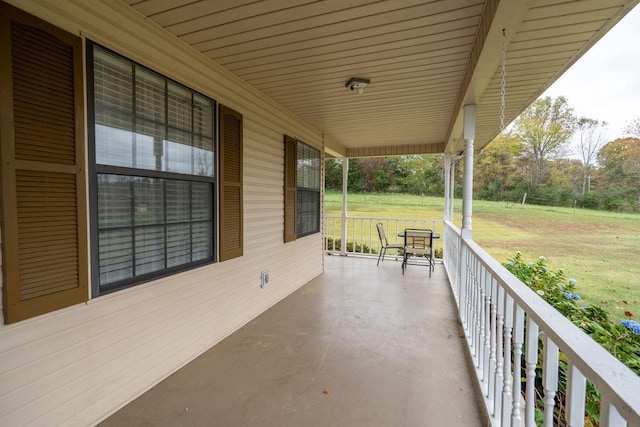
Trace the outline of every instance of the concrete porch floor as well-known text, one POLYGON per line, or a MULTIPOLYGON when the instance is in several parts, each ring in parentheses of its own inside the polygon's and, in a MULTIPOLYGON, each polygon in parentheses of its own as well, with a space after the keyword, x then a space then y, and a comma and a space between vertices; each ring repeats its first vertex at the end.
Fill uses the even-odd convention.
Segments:
POLYGON ((375 259, 326 256, 324 273, 258 317, 104 421, 101 426, 440 426, 477 426, 485 424, 472 381, 474 373, 470 371, 452 296, 443 266, 437 265, 431 279, 425 266, 409 266, 405 275, 401 273, 400 262, 388 259, 378 267, 375 259))

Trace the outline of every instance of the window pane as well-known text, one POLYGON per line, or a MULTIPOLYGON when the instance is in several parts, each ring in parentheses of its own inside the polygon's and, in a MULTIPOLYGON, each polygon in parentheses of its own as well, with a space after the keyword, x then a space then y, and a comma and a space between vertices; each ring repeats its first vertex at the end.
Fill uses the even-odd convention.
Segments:
POLYGON ((214 176, 214 162, 213 139, 196 135, 194 137, 193 159, 194 163, 193 168, 193 174, 201 176, 214 176))
POLYGON ((168 85, 168 122, 169 126, 188 132, 192 132, 192 99, 191 92, 185 88, 176 84, 170 82, 168 85))
POLYGON ((128 61, 107 52, 97 47, 94 51, 94 94, 95 104, 101 108, 122 113, 127 112, 132 113, 133 109, 133 91, 132 64, 128 61))
POLYGON ((192 261, 198 261, 207 259, 212 257, 212 242, 213 238, 212 231, 212 225, 210 221, 207 222, 193 223, 192 228, 192 261))
POLYGON ((190 224, 175 224, 167 226, 167 267, 173 267, 185 264, 191 262, 191 228, 190 224))
POLYGON ((157 123, 165 123, 165 79, 140 67, 136 67, 136 113, 138 117, 153 121, 157 123))
POLYGON ((159 171, 163 170, 164 154, 164 144, 165 126, 146 120, 138 119, 136 126, 135 151, 136 155, 135 168, 154 170, 159 171))
POLYGON ((135 231, 135 243, 136 275, 140 275, 160 270, 165 268, 165 239, 164 226, 155 226, 151 227, 138 227, 135 231))
POLYGON ((211 136, 213 133, 213 105, 212 101, 198 94, 194 94, 193 110, 194 124, 193 132, 198 135, 211 136))
POLYGON ((108 122, 110 124, 96 124, 95 129, 95 139, 96 163, 98 164, 128 167, 133 167, 133 144, 134 134, 132 130, 132 123, 126 124, 130 129, 125 129, 113 124, 117 122, 125 126, 123 116, 112 112, 104 113, 96 112, 96 116, 101 116, 104 122, 108 122))
POLYGON ((154 224, 160 224, 164 223, 164 197, 163 180, 151 178, 142 178, 138 177, 134 179, 135 219, 135 225, 154 224))
POLYGON ((212 186, 211 184, 197 183, 192 183, 192 217, 193 221, 210 220, 212 219, 212 207, 211 192, 212 186))
POLYGON ((96 163, 102 164, 131 167, 133 159, 133 88, 131 63, 96 48, 94 52, 94 99, 95 117, 96 163))
POLYGON ((132 178, 124 176, 100 174, 98 177, 98 224, 99 228, 112 228, 132 225, 132 203, 133 199, 132 188, 132 178))
POLYGON ((190 221, 191 216, 190 201, 190 183, 185 181, 165 180, 166 194, 166 202, 167 206, 166 210, 167 222, 185 222, 190 221))
POLYGON ((104 230, 99 232, 99 266, 100 286, 128 279, 133 277, 133 250, 132 233, 131 229, 117 229, 115 230, 104 230))
POLYGON ((188 174, 192 174, 192 149, 191 134, 188 132, 177 130, 170 128, 169 130, 168 139, 166 142, 166 158, 167 165, 166 170, 172 172, 188 174))

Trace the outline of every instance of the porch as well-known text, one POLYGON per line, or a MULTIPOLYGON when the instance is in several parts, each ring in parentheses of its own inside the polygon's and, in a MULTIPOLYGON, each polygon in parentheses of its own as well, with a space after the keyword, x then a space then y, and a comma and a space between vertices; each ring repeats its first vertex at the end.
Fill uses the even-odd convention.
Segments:
POLYGON ((424 267, 410 266, 403 277, 399 263, 390 258, 376 266, 376 258, 346 257, 326 255, 324 273, 197 358, 103 422, 101 426, 144 425, 223 425, 298 426, 302 425, 373 426, 403 425, 466 426, 485 425, 480 398, 465 347, 465 340, 446 272, 442 264, 438 264, 430 279, 424 267))

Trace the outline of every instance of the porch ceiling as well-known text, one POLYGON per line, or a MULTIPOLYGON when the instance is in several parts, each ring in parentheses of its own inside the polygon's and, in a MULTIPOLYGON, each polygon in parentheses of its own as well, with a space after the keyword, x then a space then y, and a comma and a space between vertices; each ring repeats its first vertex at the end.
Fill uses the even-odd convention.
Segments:
POLYGON ((462 150, 461 107, 471 102, 477 105, 476 149, 485 146, 499 131, 502 30, 505 29, 507 42, 507 80, 506 121, 510 122, 629 11, 640 0, 501 0, 391 0, 125 0, 135 9, 267 95, 344 147, 337 155, 360 156, 447 152, 456 153, 462 150), (344 84, 353 76, 371 79, 371 83, 361 95, 347 89, 344 84))

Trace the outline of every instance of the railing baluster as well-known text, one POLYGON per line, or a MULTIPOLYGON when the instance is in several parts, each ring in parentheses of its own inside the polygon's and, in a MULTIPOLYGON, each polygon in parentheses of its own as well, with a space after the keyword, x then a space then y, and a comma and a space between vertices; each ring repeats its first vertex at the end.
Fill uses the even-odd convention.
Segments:
POLYGON ((486 340, 486 288, 485 284, 487 275, 485 266, 481 266, 481 271, 478 277, 479 283, 479 301, 478 301, 480 309, 479 322, 480 328, 479 326, 478 356, 478 366, 480 370, 480 377, 482 382, 484 382, 485 372, 486 349, 488 344, 486 340))
POLYGON ((468 286, 469 284, 468 303, 469 338, 470 348, 471 346, 472 359, 477 368, 476 338, 476 309, 475 304, 476 282, 477 259, 469 253, 469 266, 468 271, 469 275, 468 286))
POLYGON ((585 398, 586 396, 586 380, 584 376, 570 361, 567 367, 567 378, 566 399, 565 403, 566 409, 566 418, 567 424, 571 427, 584 427, 585 398))
POLYGON ((545 334, 544 343, 543 375, 544 401, 544 427, 553 427, 554 423, 554 417, 555 397, 557 392, 558 382, 558 371, 559 351, 557 345, 545 334))
POLYGON ((521 403, 522 395, 521 391, 522 385, 521 375, 522 359, 522 350, 524 338, 524 310, 517 304, 515 304, 514 313, 514 328, 513 351, 514 358, 513 381, 513 399, 511 425, 514 427, 519 427, 521 424, 521 403))
POLYGON ((482 358, 484 342, 483 332, 483 319, 484 299, 482 289, 482 280, 484 269, 484 267, 478 259, 474 257, 476 260, 476 266, 475 285, 476 291, 475 300, 476 314, 475 319, 476 329, 475 352, 477 359, 477 366, 480 370, 483 366, 483 358, 482 358))
POLYGON ((496 338, 498 329, 497 320, 497 307, 498 295, 497 291, 498 287, 496 279, 492 277, 491 282, 491 305, 490 314, 491 318, 490 320, 491 324, 490 331, 490 353, 489 374, 488 397, 489 400, 495 400, 495 392, 497 356, 496 357, 497 349, 497 338, 496 338))
POLYGON ((505 301, 505 307, 504 311, 505 315, 503 340, 504 344, 503 350, 504 354, 503 368, 504 372, 503 376, 502 405, 501 426, 506 427, 510 426, 511 421, 512 389, 512 340, 513 318, 513 298, 508 294, 506 294, 505 301))
POLYGON ((502 405, 502 397, 501 393, 503 384, 503 333, 502 333, 504 325, 504 289, 498 284, 498 293, 496 303, 497 316, 496 339, 496 359, 494 401, 494 416, 500 420, 502 405))
POLYGON ((535 426, 535 406, 537 400, 535 394, 536 367, 538 359, 538 325, 528 316, 527 321, 525 357, 526 361, 526 384, 525 407, 525 424, 527 427, 531 426, 535 426))
POLYGON ((600 408, 600 426, 605 427, 625 427, 627 424, 613 404, 612 404, 607 396, 603 394, 601 397, 600 408))
MULTIPOLYGON (((483 348, 483 371, 482 380, 485 387, 488 387, 490 375, 490 367, 491 331, 491 277, 489 271, 485 270, 483 287, 484 299, 484 318, 483 325, 484 323, 483 334, 484 339, 483 348)), ((487 392, 484 394, 488 396, 488 389, 488 388, 486 388, 487 392)))

